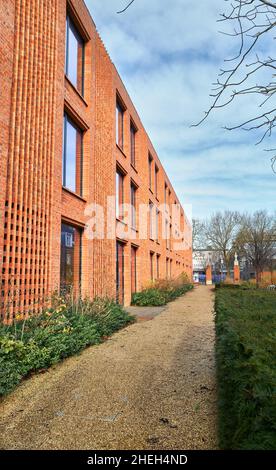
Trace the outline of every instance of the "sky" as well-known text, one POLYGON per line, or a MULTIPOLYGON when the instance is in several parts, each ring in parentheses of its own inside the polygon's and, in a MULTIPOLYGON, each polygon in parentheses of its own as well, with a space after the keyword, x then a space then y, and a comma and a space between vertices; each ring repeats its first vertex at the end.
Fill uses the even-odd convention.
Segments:
MULTIPOLYGON (((258 103, 254 97, 249 100, 243 99, 214 113, 200 127, 190 127, 201 119, 211 103, 210 93, 224 59, 235 56, 238 45, 237 40, 218 32, 223 29, 227 31, 227 26, 217 22, 220 14, 227 10, 227 4, 222 0, 170 0, 136 0, 124 14, 118 15, 117 11, 127 5, 128 0, 85 0, 108 51, 125 85, 177 194, 189 217, 205 218, 217 211, 222 211, 226 209, 253 212, 260 209, 275 210, 276 194, 276 175, 272 172, 269 154, 262 149, 272 146, 272 142, 256 146, 258 136, 241 130, 229 132, 222 127, 226 125, 234 125, 253 115, 258 103)), ((272 41, 267 40, 260 47, 260 54, 272 47, 272 41)))

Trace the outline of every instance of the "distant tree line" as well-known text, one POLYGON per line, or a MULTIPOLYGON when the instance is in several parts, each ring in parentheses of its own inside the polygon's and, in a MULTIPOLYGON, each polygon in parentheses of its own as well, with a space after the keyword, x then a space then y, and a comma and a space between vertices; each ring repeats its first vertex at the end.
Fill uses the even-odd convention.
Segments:
POLYGON ((251 215, 246 213, 242 214, 236 211, 227 211, 214 213, 208 220, 203 221, 196 219, 193 220, 193 249, 207 249, 214 250, 219 253, 226 268, 227 274, 230 275, 230 270, 234 260, 235 252, 242 258, 255 269, 257 285, 259 284, 261 273, 267 268, 272 270, 276 262, 276 212, 271 215, 266 210, 257 211, 251 215))

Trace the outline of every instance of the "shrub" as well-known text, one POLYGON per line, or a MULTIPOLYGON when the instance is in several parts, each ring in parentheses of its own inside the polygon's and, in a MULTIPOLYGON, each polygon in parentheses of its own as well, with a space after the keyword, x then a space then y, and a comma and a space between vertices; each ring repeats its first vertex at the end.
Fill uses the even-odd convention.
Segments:
POLYGON ((67 306, 63 299, 59 299, 59 305, 55 305, 38 316, 33 316, 26 320, 16 321, 11 325, 0 324, 0 396, 8 393, 14 389, 21 379, 32 372, 47 368, 65 358, 78 353, 88 346, 100 343, 106 337, 134 320, 123 308, 110 299, 97 299, 93 302, 79 299, 67 306))
POLYGON ((187 282, 188 280, 186 273, 174 280, 159 280, 153 283, 150 287, 146 288, 139 293, 135 293, 132 297, 132 304, 139 306, 162 306, 182 295, 193 288, 193 285, 187 282))
POLYGON ((276 434, 275 430, 276 416, 276 401, 275 396, 276 374, 275 362, 276 352, 276 293, 258 290, 246 290, 242 289, 220 289, 216 291, 216 352, 219 398, 219 427, 220 447, 224 449, 254 449, 259 450, 276 449, 276 434))

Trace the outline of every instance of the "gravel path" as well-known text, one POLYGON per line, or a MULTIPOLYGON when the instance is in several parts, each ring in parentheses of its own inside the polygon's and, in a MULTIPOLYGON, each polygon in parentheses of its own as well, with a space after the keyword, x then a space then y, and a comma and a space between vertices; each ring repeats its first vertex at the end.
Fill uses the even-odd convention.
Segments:
POLYGON ((0 405, 1 424, 0 429, 0 448, 5 449, 140 449, 217 449, 216 428, 216 394, 214 352, 213 293, 209 287, 199 286, 171 304, 158 316, 152 320, 137 323, 119 332, 104 344, 87 349, 79 356, 67 360, 48 372, 36 376, 25 382, 0 405))

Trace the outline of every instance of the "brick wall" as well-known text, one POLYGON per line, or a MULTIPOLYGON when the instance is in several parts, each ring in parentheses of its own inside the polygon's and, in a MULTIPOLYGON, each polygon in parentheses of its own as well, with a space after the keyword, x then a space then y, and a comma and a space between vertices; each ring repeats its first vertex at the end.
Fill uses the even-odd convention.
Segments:
MULTIPOLYGON (((0 253, 2 276, 1 306, 8 307, 10 317, 20 312, 25 313, 29 310, 39 311, 44 296, 60 286, 60 252, 61 220, 84 229, 92 215, 89 209, 92 203, 101 204, 107 216, 107 196, 115 196, 115 182, 116 164, 124 171, 124 202, 130 202, 130 188, 131 180, 137 187, 137 203, 148 204, 149 200, 157 207, 164 202, 165 181, 171 193, 171 202, 179 202, 159 159, 122 82, 97 32, 91 16, 82 0, 47 0, 38 2, 34 0, 8 0, 0 5, 0 49, 1 59, 0 78, 1 92, 0 97, 1 113, 0 118, 2 134, 0 169, 0 253), (65 111, 83 131, 83 190, 81 198, 62 187, 63 118, 65 111), (84 97, 79 93, 64 74, 65 62, 66 14, 67 10, 85 42, 84 97), (116 144, 116 129, 115 112, 117 94, 124 104, 124 145, 123 152, 116 144), (130 118, 136 126, 136 163, 135 168, 130 164, 130 118), (149 190, 148 157, 149 151, 153 159, 153 170, 152 179, 154 184, 154 165, 158 166, 158 191, 149 190)), ((159 263, 160 277, 166 277, 166 258, 171 260, 173 278, 185 270, 191 276, 191 248, 177 252, 166 248, 166 240, 140 240, 138 231, 136 240, 132 242, 125 240, 124 254, 125 260, 125 303, 129 305, 131 298, 131 244, 137 246, 137 285, 140 290, 150 279, 150 252, 154 253, 154 276, 156 276, 156 255, 160 254, 159 263)), ((84 233, 82 240, 82 292, 90 296, 116 294, 116 239, 88 240, 84 233)), ((189 227, 182 208, 182 230, 185 223, 189 227)))

